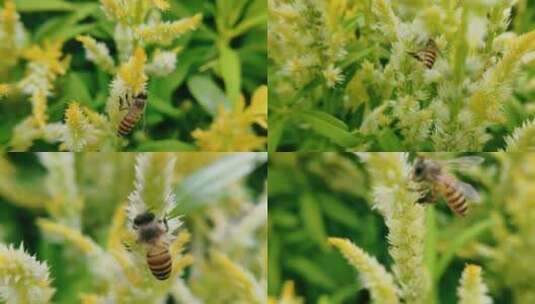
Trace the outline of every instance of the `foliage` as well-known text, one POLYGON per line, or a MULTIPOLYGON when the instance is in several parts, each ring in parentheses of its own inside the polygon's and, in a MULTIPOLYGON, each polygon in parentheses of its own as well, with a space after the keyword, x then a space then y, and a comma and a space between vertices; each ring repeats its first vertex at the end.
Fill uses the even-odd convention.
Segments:
MULTIPOLYGON (((532 153, 480 153, 485 161, 481 166, 451 171, 456 177, 473 185, 482 197, 482 204, 470 204, 468 216, 462 217, 453 214, 441 198, 436 205, 416 205, 415 187, 409 176, 415 154, 391 153, 362 153, 352 154, 331 152, 327 153, 275 153, 270 157, 269 174, 269 261, 268 292, 274 301, 288 293, 285 282, 295 282, 295 291, 288 299, 302 297, 306 303, 374 303, 418 302, 427 303, 489 303, 489 297, 495 303, 530 303, 535 290, 531 284, 533 277, 528 264, 532 256, 533 222, 533 173, 535 169, 532 153)), ((455 158, 462 155, 447 153, 424 153, 427 157, 443 160, 455 158)))
POLYGON ((5 0, 0 13, 0 150, 69 151, 190 151, 194 150, 229 151, 265 150, 267 110, 267 91, 265 100, 252 98, 256 91, 265 91, 266 75, 266 6, 263 0, 207 0, 197 1, 165 0, 137 0, 133 1, 111 0, 79 0, 65 1, 5 0), (135 97, 142 93, 147 93, 148 101, 131 135, 122 138, 116 135, 120 123, 129 111, 135 97), (236 131, 248 135, 244 142, 231 138, 229 143, 213 143, 213 137, 198 135, 204 132, 214 132, 215 127, 225 134, 236 131), (235 122, 228 118, 229 114, 244 109, 255 114, 255 119, 239 119, 235 122))
POLYGON ((0 169, 6 178, 1 180, 0 203, 0 297, 20 297, 22 303, 166 303, 264 303, 266 298, 267 254, 267 197, 265 192, 266 170, 264 153, 148 153, 142 154, 120 153, 43 153, 37 155, 26 153, 5 154, 0 157, 0 169), (169 242, 172 259, 172 270, 170 279, 159 281, 151 274, 146 261, 146 248, 136 241, 137 236, 132 227, 133 216, 150 209, 159 217, 167 215, 169 229, 164 238, 169 242), (17 250, 6 244, 23 244, 32 257, 21 249, 17 250), (24 301, 26 296, 39 297, 40 302, 32 300, 24 301), (236 174, 226 174, 230 167, 236 170, 236 174), (40 197, 37 203, 34 199, 36 195, 40 197))
POLYGON ((535 2, 522 0, 478 1, 450 1, 336 0, 332 1, 284 0, 269 0, 269 33, 268 31, 270 104, 270 151, 320 150, 373 151, 490 151, 519 149, 524 151, 533 149, 533 143, 518 136, 531 133, 533 119, 535 30, 535 2), (436 59, 430 69, 414 57, 424 49, 432 50, 430 39, 436 46, 436 59))

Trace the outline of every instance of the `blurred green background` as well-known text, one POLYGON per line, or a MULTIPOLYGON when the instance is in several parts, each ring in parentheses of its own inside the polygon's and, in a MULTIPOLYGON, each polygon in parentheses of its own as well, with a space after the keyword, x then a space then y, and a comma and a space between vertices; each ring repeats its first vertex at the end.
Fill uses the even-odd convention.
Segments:
MULTIPOLYGON (((355 153, 270 153, 269 168, 269 264, 268 289, 270 297, 279 298, 284 281, 291 280, 295 282, 297 295, 302 296, 306 303, 369 303, 369 296, 360 283, 357 271, 349 265, 338 251, 327 246, 327 237, 348 238, 390 270, 392 262, 388 252, 387 231, 383 218, 372 207, 371 181, 365 166, 355 153)), ((453 215, 443 201, 427 209, 427 238, 435 240, 436 262, 445 261, 446 268, 435 288, 441 303, 457 303, 457 289, 461 273, 466 263, 482 265, 484 280, 495 303, 531 303, 530 297, 535 294, 532 270, 526 271, 528 260, 533 260, 535 225, 521 223, 535 223, 535 207, 531 188, 535 188, 535 153, 517 154, 513 153, 479 154, 485 158, 484 166, 462 173, 462 179, 474 185, 482 195, 483 204, 472 208, 469 215, 463 218, 453 215), (522 261, 524 266, 516 265, 522 261)), ((450 158, 457 154, 442 154, 450 158)))
MULTIPOLYGON (((131 141, 126 149, 132 151, 187 151, 196 149, 191 132, 198 128, 207 129, 214 118, 213 110, 225 100, 225 89, 232 77, 233 86, 241 88, 247 102, 256 88, 267 83, 266 17, 267 11, 265 0, 198 0, 194 1, 170 0, 171 8, 162 14, 162 20, 175 20, 203 13, 203 23, 200 28, 175 40, 166 49, 170 50, 176 47, 184 47, 183 51, 177 56, 177 68, 172 74, 161 77, 150 77, 148 89, 149 101, 144 120, 136 129, 131 141), (233 5, 233 9, 218 13, 217 5, 233 5), (225 45, 228 52, 222 58, 219 45, 225 45), (228 56, 239 59, 228 63, 228 56), (222 64, 230 71, 221 71, 222 64)), ((58 39, 64 40, 63 54, 72 56, 71 68, 55 84, 54 96, 48 99, 49 122, 62 121, 68 104, 74 100, 100 113, 104 113, 112 76, 101 70, 88 60, 81 43, 74 39, 79 35, 90 35, 98 41, 106 43, 115 59, 117 51, 112 38, 115 24, 107 19, 96 0, 15 0, 16 8, 29 35, 29 44, 37 44, 58 39)), ((0 150, 4 150, 12 136, 13 128, 31 113, 31 104, 26 97, 16 96, 0 102, 0 150)), ((11 83, 21 79, 24 74, 24 64, 20 63, 10 70, 8 79, 0 79, 0 83, 11 83)), ((55 151, 58 147, 40 140, 32 146, 32 151, 55 151)), ((267 131, 257 127, 256 132, 265 135, 267 131)))

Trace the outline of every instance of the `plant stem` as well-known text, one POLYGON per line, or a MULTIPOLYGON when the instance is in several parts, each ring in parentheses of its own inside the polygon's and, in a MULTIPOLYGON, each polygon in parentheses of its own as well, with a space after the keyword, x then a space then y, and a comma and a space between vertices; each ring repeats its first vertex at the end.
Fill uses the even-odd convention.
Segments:
MULTIPOLYGON (((436 222, 435 211, 433 206, 429 206, 426 211, 426 232, 425 255, 425 261, 429 272, 433 278, 435 274, 436 256, 436 222)), ((438 290, 432 281, 430 293, 428 300, 430 304, 438 303, 438 290)))

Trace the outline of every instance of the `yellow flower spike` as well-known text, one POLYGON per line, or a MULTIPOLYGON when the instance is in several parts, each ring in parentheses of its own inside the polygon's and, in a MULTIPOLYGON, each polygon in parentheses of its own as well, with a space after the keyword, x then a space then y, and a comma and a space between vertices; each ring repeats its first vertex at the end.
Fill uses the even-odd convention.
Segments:
POLYGON ((112 73, 115 71, 115 64, 106 45, 104 43, 98 42, 90 36, 79 36, 75 39, 82 43, 85 50, 87 58, 107 72, 112 73))
POLYGON ((43 207, 43 193, 31 191, 27 191, 25 187, 22 187, 20 182, 17 178, 17 168, 2 154, 0 154, 0 192, 1 196, 18 206, 31 209, 43 207))
POLYGON ((125 231, 124 227, 126 220, 126 215, 125 204, 120 204, 116 209, 113 216, 109 231, 109 235, 107 245, 107 249, 120 249, 123 235, 125 231))
POLYGON ((63 45, 63 41, 57 40, 55 41, 45 41, 43 47, 36 45, 30 47, 23 52, 23 57, 28 60, 31 61, 39 62, 46 65, 50 69, 51 73, 59 75, 65 74, 66 70, 64 65, 60 59, 62 55, 61 49, 63 45))
POLYGON ((18 20, 15 4, 13 0, 5 0, 4 7, 4 8, 1 13, 1 18, 5 33, 9 34, 14 35, 15 27, 18 20))
POLYGON ((81 110, 79 103, 75 102, 71 102, 73 103, 70 103, 65 113, 65 120, 67 125, 71 128, 75 130, 84 128, 84 124, 86 124, 85 117, 82 111, 81 110))
POLYGON ((133 95, 136 95, 144 91, 146 83, 148 78, 144 71, 145 65, 147 61, 147 56, 143 48, 137 48, 134 54, 127 63, 123 64, 120 68, 118 75, 124 82, 126 86, 130 89, 133 95))
POLYGON ((2 41, 0 44, 0 65, 3 65, 7 67, 11 66, 15 64, 26 41, 23 31, 22 32, 23 27, 16 9, 14 1, 10 0, 6 0, 4 4, 4 9, 0 11, 0 23, 2 35, 2 41))
POLYGON ((281 296, 279 300, 272 298, 271 297, 268 301, 269 304, 302 304, 305 302, 304 301, 301 297, 297 297, 295 291, 295 285, 293 281, 286 281, 283 286, 281 296))
POLYGON ((108 251, 113 257, 115 261, 119 264, 125 275, 128 280, 132 285, 137 286, 141 285, 144 281, 142 275, 136 267, 134 267, 129 258, 125 252, 121 250, 117 250, 113 249, 108 251))
POLYGON ((67 128, 67 131, 63 139, 66 148, 71 151, 78 152, 89 147, 93 148, 93 145, 98 141, 99 131, 92 125, 90 121, 85 115, 80 106, 77 102, 72 102, 67 109, 65 113, 65 120, 67 128))
POLYGON ((485 304, 492 303, 492 299, 487 295, 488 289, 482 279, 482 271, 480 266, 468 264, 465 268, 463 272, 458 290, 458 294, 460 299, 459 304, 485 304))
POLYGON ((268 87, 264 85, 258 88, 254 93, 252 99, 251 105, 249 106, 248 111, 253 117, 254 122, 255 122, 261 126, 265 129, 267 129, 267 111, 268 91, 268 87))
POLYGON ((127 17, 128 10, 124 8, 124 5, 122 5, 116 0, 100 0, 103 9, 107 17, 111 19, 114 19, 122 23, 126 23, 127 17))
POLYGON ((98 295, 94 294, 81 294, 80 297, 81 303, 84 304, 97 304, 101 303, 102 300, 100 299, 98 295))
POLYGON ((266 137, 256 135, 251 128, 251 124, 258 123, 262 126, 267 125, 267 116, 261 112, 267 111, 267 93, 267 88, 260 87, 255 93, 250 107, 245 109, 245 101, 242 96, 235 102, 233 111, 226 110, 223 105, 220 105, 217 115, 208 130, 197 129, 191 134, 197 141, 197 143, 203 151, 218 151, 222 152, 229 151, 249 151, 260 150, 265 146, 266 137))
POLYGON ((32 145, 34 140, 42 137, 43 133, 42 128, 39 128, 38 124, 34 116, 28 116, 21 122, 15 126, 13 133, 14 135, 10 141, 9 145, 13 151, 17 151, 19 152, 28 150, 32 145))
POLYGON ((505 139, 507 146, 506 151, 509 152, 535 151, 535 119, 524 121, 521 127, 517 127, 514 131, 512 135, 506 137, 505 139))
POLYGON ((392 275, 373 257, 369 255, 360 248, 356 246, 349 240, 340 238, 329 238, 328 242, 340 251, 349 263, 356 268, 359 272, 365 287, 370 291, 374 303, 396 304, 400 302, 397 295, 399 292, 394 282, 392 275))
POLYGON ((39 127, 43 128, 46 124, 48 117, 46 114, 47 106, 47 100, 44 92, 40 90, 33 94, 31 99, 32 103, 32 112, 39 127))
POLYGON ((177 237, 172 243, 170 246, 170 250, 172 255, 175 256, 179 254, 183 251, 185 244, 189 242, 191 238, 191 234, 189 232, 185 231, 181 231, 177 237))
POLYGON ((332 0, 328 2, 327 7, 327 25, 332 29, 336 28, 340 24, 341 24, 340 20, 343 20, 343 18, 347 8, 347 0, 332 0))
POLYGON ((70 242, 83 252, 84 254, 89 255, 95 254, 99 252, 101 248, 90 239, 84 236, 78 231, 67 226, 60 224, 54 222, 46 219, 41 218, 37 220, 37 224, 45 233, 59 237, 64 239, 70 242))
POLYGON ((34 257, 29 255, 24 249, 22 245, 17 249, 12 246, 7 246, 0 243, 0 286, 2 290, 0 298, 5 303, 21 303, 44 304, 49 303, 55 291, 51 286, 51 280, 49 274, 49 270, 46 262, 40 262, 34 257))
POLYGON ((182 256, 177 259, 173 260, 172 272, 175 276, 180 274, 184 268, 185 268, 191 265, 194 261, 194 257, 190 254, 185 254, 187 255, 182 256))
POLYGON ((218 267, 228 279, 229 282, 235 285, 235 287, 241 291, 242 296, 246 303, 261 303, 264 301, 258 293, 259 287, 253 275, 241 266, 235 263, 223 253, 218 251, 212 251, 211 258, 216 267, 218 267))
POLYGON ((88 119, 90 123, 100 128, 105 128, 107 124, 107 119, 101 114, 92 110, 87 107, 82 107, 83 112, 88 119))
POLYGON ((0 98, 9 95, 11 90, 11 86, 8 84, 0 84, 0 98))
POLYGON ((161 10, 165 10, 169 9, 170 5, 167 1, 168 0, 151 0, 151 1, 155 7, 156 5, 156 7, 161 10))
POLYGON ((163 22, 151 25, 143 25, 137 29, 137 33, 140 37, 145 43, 151 43, 164 45, 168 45, 175 39, 187 32, 196 29, 202 21, 202 14, 198 14, 191 17, 182 19, 178 21, 170 22, 163 22))
POLYGON ((469 109, 476 115, 476 118, 482 121, 487 121, 491 123, 503 123, 505 120, 505 115, 503 112, 504 101, 510 96, 510 82, 511 76, 521 63, 524 55, 535 49, 535 29, 518 37, 514 40, 506 53, 491 72, 490 77, 485 78, 469 99, 468 104, 469 109))

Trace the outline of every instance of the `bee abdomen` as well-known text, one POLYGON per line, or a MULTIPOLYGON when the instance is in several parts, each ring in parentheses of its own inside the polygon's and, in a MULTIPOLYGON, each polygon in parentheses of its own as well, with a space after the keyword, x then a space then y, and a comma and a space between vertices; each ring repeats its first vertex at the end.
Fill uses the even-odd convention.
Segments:
POLYGON ((172 258, 170 254, 169 249, 165 247, 159 247, 154 250, 147 252, 147 261, 149 268, 154 276, 159 280, 165 280, 169 278, 172 270, 172 258))
POLYGON ((449 207, 456 213, 462 216, 466 215, 468 209, 468 205, 466 201, 466 199, 462 192, 458 191, 454 187, 448 186, 448 188, 446 191, 446 199, 449 207))
POLYGON ((420 57, 420 61, 422 61, 425 66, 429 69, 431 69, 433 66, 435 62, 437 55, 437 53, 432 49, 428 49, 423 51, 420 57))
POLYGON ((121 121, 118 127, 117 135, 120 136, 125 136, 129 134, 139 120, 141 116, 141 112, 135 111, 129 111, 126 115, 121 121))

